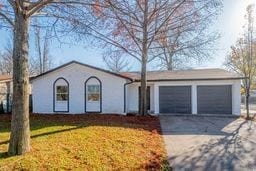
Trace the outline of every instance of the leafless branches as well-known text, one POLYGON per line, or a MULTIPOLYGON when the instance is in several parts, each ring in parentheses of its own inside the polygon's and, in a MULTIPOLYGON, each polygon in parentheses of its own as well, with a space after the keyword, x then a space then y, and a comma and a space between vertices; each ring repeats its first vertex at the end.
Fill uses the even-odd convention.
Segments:
POLYGON ((31 68, 31 72, 33 69, 33 74, 40 74, 45 72, 49 70, 51 66, 52 61, 51 60, 49 49, 49 39, 50 31, 46 29, 47 30, 41 30, 41 28, 40 27, 36 27, 35 30, 35 45, 37 53, 37 60, 33 59, 33 63, 32 60, 30 64, 31 68))
POLYGON ((12 69, 13 65, 12 58, 12 47, 10 43, 6 46, 6 47, 2 53, 0 53, 0 74, 10 74, 8 75, 12 74, 12 69))
MULTIPOLYGON (((67 34, 74 30, 74 23, 80 20, 85 23, 88 15, 88 10, 89 8, 87 2, 92 2, 88 0, 25 0, 27 1, 19 0, 0 0, 0 27, 6 27, 6 22, 13 31, 13 47, 12 60, 13 70, 13 102, 11 132, 8 153, 10 155, 24 154, 30 150, 30 139, 29 116, 29 112, 28 108, 29 102, 29 67, 28 63, 29 59, 29 44, 30 26, 47 28, 53 30, 53 31, 59 39, 59 33, 67 34), (40 27, 37 23, 33 24, 35 18, 40 18, 40 24, 43 23, 40 27)), ((42 58, 46 59, 48 48, 47 42, 41 50, 41 44, 39 40, 37 46, 40 53, 40 59, 42 58), (44 53, 45 57, 42 57, 44 53)), ((41 70, 43 70, 41 64, 40 66, 41 70)))
POLYGON ((229 69, 239 74, 244 77, 246 78, 242 80, 242 86, 244 90, 246 97, 246 102, 247 118, 249 118, 249 102, 250 92, 252 85, 255 80, 256 76, 256 42, 253 35, 254 30, 253 23, 254 18, 252 14, 254 13, 254 6, 250 4, 247 8, 247 13, 246 17, 247 21, 247 27, 246 25, 247 30, 245 32, 244 37, 240 38, 235 45, 231 47, 231 51, 227 58, 226 59, 225 66, 229 69))
POLYGON ((110 51, 106 52, 105 50, 105 53, 103 55, 103 60, 106 65, 108 69, 114 72, 119 72, 131 70, 130 69, 131 64, 126 57, 122 56, 123 55, 120 51, 112 52, 114 51, 110 51))
MULTIPOLYGON (((146 77, 147 63, 154 61, 156 58, 161 59, 165 59, 164 54, 170 52, 171 56, 176 55, 179 53, 187 57, 191 53, 194 57, 200 53, 199 47, 203 50, 203 44, 207 44, 210 39, 202 39, 202 37, 206 36, 202 30, 208 25, 207 21, 211 21, 217 14, 221 5, 220 0, 207 0, 203 1, 185 0, 175 0, 171 1, 167 0, 154 0, 150 1, 144 0, 97 0, 97 5, 94 10, 97 23, 89 27, 90 33, 92 35, 106 43, 104 47, 109 48, 114 46, 113 51, 119 50, 126 54, 135 58, 141 63, 141 110, 140 108, 141 114, 146 114, 146 77)), ((79 23, 77 28, 78 32, 83 33, 83 24, 79 23)))

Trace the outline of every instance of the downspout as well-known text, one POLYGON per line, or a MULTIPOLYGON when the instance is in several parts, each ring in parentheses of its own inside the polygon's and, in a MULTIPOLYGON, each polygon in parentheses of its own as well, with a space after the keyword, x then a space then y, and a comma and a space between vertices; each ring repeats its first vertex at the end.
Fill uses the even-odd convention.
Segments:
POLYGON ((131 81, 124 84, 124 113, 126 113, 126 89, 127 85, 134 83, 133 82, 133 80, 131 80, 131 81))

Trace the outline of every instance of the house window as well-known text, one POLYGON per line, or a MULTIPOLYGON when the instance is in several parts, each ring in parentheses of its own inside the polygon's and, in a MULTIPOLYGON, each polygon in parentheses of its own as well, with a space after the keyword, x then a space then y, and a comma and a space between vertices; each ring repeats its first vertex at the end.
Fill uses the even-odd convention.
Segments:
POLYGON ((87 90, 88 93, 87 98, 89 102, 96 102, 100 101, 100 85, 88 85, 87 88, 88 92, 87 90))
POLYGON ((68 101, 69 94, 68 93, 68 86, 64 86, 60 85, 62 86, 56 86, 56 100, 59 101, 68 101))

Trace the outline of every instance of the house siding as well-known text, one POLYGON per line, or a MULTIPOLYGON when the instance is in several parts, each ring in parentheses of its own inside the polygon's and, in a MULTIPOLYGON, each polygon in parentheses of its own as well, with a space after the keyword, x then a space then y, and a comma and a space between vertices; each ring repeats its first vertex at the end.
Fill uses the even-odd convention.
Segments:
POLYGON ((69 83, 69 112, 74 114, 79 113, 85 113, 85 81, 89 78, 93 76, 97 77, 102 83, 102 113, 123 113, 124 109, 124 85, 127 81, 126 79, 107 73, 103 72, 99 70, 73 63, 41 77, 39 77, 32 81, 33 107, 33 113, 54 113, 53 104, 53 84, 55 80, 61 77, 66 79, 69 83))
MULTIPOLYGON (((128 85, 127 92, 127 106, 126 111, 129 112, 138 112, 139 104, 138 105, 139 99, 139 92, 138 92, 140 85, 140 83, 136 82, 133 83, 128 85)), ((146 85, 150 87, 150 113, 155 113, 155 102, 154 97, 155 99, 154 90, 154 84, 151 83, 151 84, 146 85)))

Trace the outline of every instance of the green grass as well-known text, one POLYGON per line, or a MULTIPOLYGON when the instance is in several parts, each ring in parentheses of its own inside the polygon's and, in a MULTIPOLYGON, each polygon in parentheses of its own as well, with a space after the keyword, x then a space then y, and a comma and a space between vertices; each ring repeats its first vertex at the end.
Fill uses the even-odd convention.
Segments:
POLYGON ((57 115, 33 115, 31 118, 31 142, 32 150, 24 156, 20 156, 8 157, 6 154, 10 132, 10 125, 9 116, 2 118, 0 114, 0 170, 89 170, 161 170, 166 169, 166 154, 163 145, 163 141, 159 133, 159 121, 157 117, 129 117, 113 115, 81 115, 77 116, 57 115))

